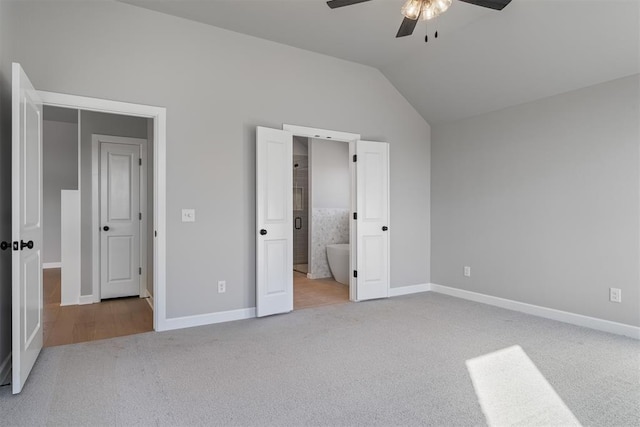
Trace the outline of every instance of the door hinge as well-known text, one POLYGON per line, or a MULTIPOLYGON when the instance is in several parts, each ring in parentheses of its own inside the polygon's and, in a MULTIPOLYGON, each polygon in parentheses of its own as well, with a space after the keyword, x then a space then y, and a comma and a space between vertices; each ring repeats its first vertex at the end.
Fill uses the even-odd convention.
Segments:
POLYGON ((142 220, 142 213, 139 213, 139 220, 142 220))
POLYGON ((139 158, 139 163, 140 167, 142 164, 142 160, 143 159, 139 158))
POLYGON ((357 220, 357 212, 354 212, 353 215, 353 219, 356 220, 357 220))
POLYGON ((157 231, 154 230, 154 237, 157 237, 157 231))
POLYGON ((356 278, 357 278, 357 270, 354 270, 353 273, 353 277, 356 278))
POLYGON ((353 162, 357 162, 357 155, 354 154, 353 157, 353 162))
POLYGON ((139 275, 143 274, 142 273, 142 269, 143 268, 139 267, 139 275))

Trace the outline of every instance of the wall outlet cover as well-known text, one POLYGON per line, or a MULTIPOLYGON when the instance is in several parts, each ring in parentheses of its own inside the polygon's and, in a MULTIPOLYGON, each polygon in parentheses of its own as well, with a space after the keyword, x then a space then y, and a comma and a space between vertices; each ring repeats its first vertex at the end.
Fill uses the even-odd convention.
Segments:
POLYGON ((465 277, 471 277, 471 267, 469 266, 464 266, 463 273, 465 277))
POLYGON ((610 288, 610 302, 621 303, 621 289, 617 288, 610 288))
POLYGON ((218 281, 218 293, 225 293, 226 291, 226 281, 222 280, 220 281, 218 281))

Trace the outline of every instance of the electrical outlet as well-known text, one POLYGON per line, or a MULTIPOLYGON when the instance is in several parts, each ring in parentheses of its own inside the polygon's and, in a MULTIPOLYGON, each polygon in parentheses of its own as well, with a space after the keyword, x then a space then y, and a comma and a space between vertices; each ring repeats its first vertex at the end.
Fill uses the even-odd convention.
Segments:
POLYGON ((218 281, 218 293, 225 293, 226 291, 226 281, 222 280, 220 281, 218 281))
POLYGON ((610 288, 610 302, 621 303, 621 289, 617 288, 610 288))
POLYGON ((469 266, 464 266, 463 273, 465 277, 471 277, 471 267, 469 266))

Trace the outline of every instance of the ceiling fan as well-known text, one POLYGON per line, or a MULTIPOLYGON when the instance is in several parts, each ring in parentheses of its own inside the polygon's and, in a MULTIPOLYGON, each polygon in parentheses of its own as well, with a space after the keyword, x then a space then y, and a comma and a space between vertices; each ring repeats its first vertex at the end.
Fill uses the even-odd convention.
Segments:
MULTIPOLYGON (((447 10, 451 4, 453 0, 407 0, 401 10, 401 13, 405 16, 395 38, 408 36, 412 34, 418 21, 421 20, 426 21, 434 18, 447 10)), ((512 0, 459 0, 467 3, 496 10, 501 10, 509 4, 512 0)), ((332 9, 356 4, 369 1, 371 0, 331 0, 326 3, 332 9)))

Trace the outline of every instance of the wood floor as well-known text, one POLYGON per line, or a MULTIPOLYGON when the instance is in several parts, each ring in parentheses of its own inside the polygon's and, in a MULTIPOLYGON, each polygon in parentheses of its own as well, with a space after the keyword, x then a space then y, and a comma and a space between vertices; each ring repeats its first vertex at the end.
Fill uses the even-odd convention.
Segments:
POLYGON ((349 302, 349 287, 342 284, 331 279, 318 279, 312 280, 307 278, 305 274, 294 271, 294 310, 313 307, 344 303, 349 302))
POLYGON ((44 313, 43 331, 44 335, 44 347, 77 343, 153 331, 153 314, 151 308, 146 300, 136 297, 107 300, 97 304, 60 306, 61 297, 60 282, 60 269, 45 269, 43 273, 44 313))

